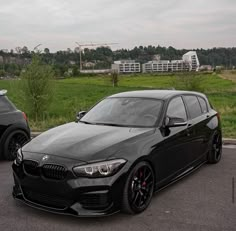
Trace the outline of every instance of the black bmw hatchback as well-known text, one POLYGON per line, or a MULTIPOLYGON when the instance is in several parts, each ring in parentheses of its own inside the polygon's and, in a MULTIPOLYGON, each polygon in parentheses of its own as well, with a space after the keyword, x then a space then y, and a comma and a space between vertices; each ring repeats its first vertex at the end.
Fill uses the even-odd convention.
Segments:
POLYGON ((6 95, 7 91, 5 90, 0 90, 0 157, 3 159, 9 160, 13 160, 15 159, 17 154, 17 150, 27 142, 30 138, 30 130, 28 124, 27 118, 25 113, 18 110, 7 97, 6 95))
POLYGON ((168 90, 146 90, 121 93, 108 97, 101 101, 88 112, 81 112, 77 121, 60 126, 43 133, 20 149, 13 165, 14 178, 15 184, 13 190, 13 196, 31 206, 53 212, 81 216, 94 216, 111 214, 121 210, 132 214, 141 212, 147 208, 154 193, 179 179, 205 163, 216 163, 220 160, 222 151, 222 139, 219 115, 210 105, 205 95, 194 92, 168 90))

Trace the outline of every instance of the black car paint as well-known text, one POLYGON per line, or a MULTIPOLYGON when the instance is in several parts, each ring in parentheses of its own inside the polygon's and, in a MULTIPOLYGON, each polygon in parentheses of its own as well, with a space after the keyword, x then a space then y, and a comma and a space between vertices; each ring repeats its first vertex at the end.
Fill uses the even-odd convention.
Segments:
POLYGON ((152 133, 155 129, 151 128, 147 128, 141 129, 137 128, 115 127, 111 126, 95 125, 86 124, 78 122, 78 123, 73 122, 55 128, 48 131, 40 135, 27 144, 23 148, 23 152, 33 152, 51 154, 51 155, 55 154, 58 156, 62 156, 87 162, 94 162, 104 160, 111 156, 125 147, 132 146, 132 138, 136 142, 138 141, 135 139, 142 139, 142 137, 147 135, 151 132, 152 133))
POLYGON ((135 164, 141 160, 145 160, 149 162, 154 169, 156 181, 155 190, 159 190, 167 185, 205 162, 212 138, 215 132, 220 130, 220 122, 215 111, 208 106, 209 112, 197 118, 188 121, 187 126, 168 128, 164 126, 165 113, 169 102, 174 97, 191 93, 179 92, 162 98, 165 103, 159 123, 156 127, 150 128, 131 128, 84 124, 79 122, 66 124, 50 130, 42 134, 23 147, 23 151, 24 159, 34 160, 38 162, 40 166, 46 163, 63 164, 68 170, 68 174, 66 179, 62 181, 49 180, 42 177, 33 177, 26 174, 22 166, 17 166, 13 163, 14 176, 16 185, 13 194, 17 198, 32 206, 48 210, 53 212, 64 213, 79 216, 105 215, 114 213, 120 209, 124 184, 130 170, 135 164), (111 177, 90 179, 83 177, 79 178, 75 176, 72 170, 74 166, 116 158, 123 158, 127 160, 126 164, 118 173, 111 177), (27 200, 22 192, 22 188, 30 186, 34 190, 44 194, 56 195, 62 198, 67 198, 75 203, 65 210, 60 210, 27 200), (109 205, 102 208, 97 208, 93 209, 81 204, 80 200, 87 194, 108 194, 109 205), (42 159, 45 154, 49 155, 49 159, 45 163, 42 159))
POLYGON ((12 128, 13 130, 17 130, 18 129, 22 130, 28 134, 28 137, 30 137, 30 129, 27 121, 24 117, 21 111, 16 108, 13 103, 9 100, 7 96, 3 95, 0 95, 0 100, 4 100, 4 101, 7 105, 7 110, 0 110, 0 155, 2 152, 3 147, 4 143, 4 139, 3 138, 5 133, 7 129, 12 128))

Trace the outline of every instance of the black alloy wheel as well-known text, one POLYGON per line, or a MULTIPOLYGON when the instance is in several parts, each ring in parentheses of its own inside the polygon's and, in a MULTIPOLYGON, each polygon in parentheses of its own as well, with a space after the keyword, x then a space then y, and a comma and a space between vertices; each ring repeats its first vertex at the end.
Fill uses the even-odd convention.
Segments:
POLYGON ((218 134, 215 134, 213 139, 212 141, 212 145, 211 149, 209 153, 208 159, 208 163, 214 164, 219 162, 221 158, 222 154, 222 137, 220 133, 216 133, 218 134))
POLYGON ((16 157, 18 149, 22 147, 29 139, 28 135, 23 131, 21 130, 16 130, 9 134, 9 135, 6 140, 4 147, 4 156, 6 160, 14 160, 16 157))
POLYGON ((125 186, 123 198, 123 208, 124 212, 133 214, 135 213, 139 213, 145 210, 148 206, 151 200, 153 194, 154 188, 155 179, 154 178, 154 173, 149 163, 145 162, 140 162, 134 167, 130 173, 125 186))

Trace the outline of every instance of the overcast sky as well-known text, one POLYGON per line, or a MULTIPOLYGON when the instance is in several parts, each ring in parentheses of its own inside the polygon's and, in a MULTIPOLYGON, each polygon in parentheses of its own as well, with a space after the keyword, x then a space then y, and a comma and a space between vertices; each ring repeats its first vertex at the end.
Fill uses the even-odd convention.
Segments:
POLYGON ((60 50, 64 50, 68 48, 74 49, 76 41, 80 43, 120 43, 112 46, 112 49, 127 48, 132 48, 139 45, 170 46, 189 49, 194 48, 231 47, 236 46, 236 0, 129 0, 65 0, 0 0, 0 49, 10 49, 19 46, 27 46, 31 51, 37 44, 42 43, 41 49, 48 47, 51 51, 60 50))

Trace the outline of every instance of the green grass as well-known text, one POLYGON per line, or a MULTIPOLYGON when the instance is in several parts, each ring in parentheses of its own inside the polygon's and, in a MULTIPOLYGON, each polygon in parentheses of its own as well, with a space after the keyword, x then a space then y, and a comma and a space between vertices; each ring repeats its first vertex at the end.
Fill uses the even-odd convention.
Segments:
MULTIPOLYGON (((107 96, 119 92, 152 88, 157 89, 165 89, 169 88, 184 89, 185 87, 184 83, 174 76, 163 75, 153 75, 149 74, 143 75, 130 75, 120 77, 119 86, 114 88, 112 86, 109 77, 105 76, 93 77, 84 77, 59 80, 55 80, 55 95, 51 105, 43 115, 43 119, 41 121, 33 122, 29 114, 30 123, 32 130, 44 130, 75 119, 76 112, 88 109, 98 101, 107 96)), ((224 137, 229 137, 236 138, 236 84, 230 80, 223 79, 216 75, 197 75, 198 86, 209 98, 215 109, 219 111, 221 115, 224 137)), ((9 98, 20 108, 24 111, 24 106, 20 100, 17 80, 0 80, 0 89, 7 89, 9 98)))
MULTIPOLYGON (((134 87, 148 88, 152 88, 163 89, 175 87, 174 85, 176 81, 176 76, 160 75, 155 75, 147 74, 143 75, 124 75, 120 77, 119 86, 125 87, 129 87, 136 88, 134 87)), ((225 80, 216 75, 208 74, 210 75, 196 75, 197 78, 201 79, 201 84, 203 89, 209 92, 235 91, 236 91, 236 84, 232 84, 232 80, 225 80)), ((106 86, 111 86, 109 79, 109 77, 105 76, 99 77, 88 77, 74 78, 59 80, 64 83, 93 85, 106 86)), ((180 83, 180 88, 184 87, 180 83)))

